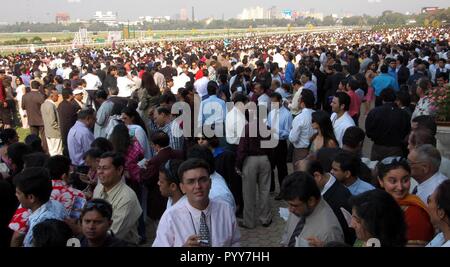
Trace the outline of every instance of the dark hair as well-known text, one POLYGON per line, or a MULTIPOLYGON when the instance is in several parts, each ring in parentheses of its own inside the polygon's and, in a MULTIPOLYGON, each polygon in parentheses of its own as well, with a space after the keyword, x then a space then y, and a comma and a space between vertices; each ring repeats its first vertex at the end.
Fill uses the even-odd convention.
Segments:
POLYGON ((352 176, 358 176, 360 172, 360 158, 356 155, 352 153, 345 151, 340 153, 332 160, 335 162, 339 164, 340 164, 340 168, 343 172, 348 171, 350 172, 352 176))
POLYGON ((114 152, 119 153, 123 155, 126 155, 129 148, 132 144, 132 142, 131 138, 129 134, 129 131, 127 126, 121 123, 119 123, 114 127, 112 132, 109 138, 109 140, 112 144, 114 149, 114 152))
POLYGON ((282 101, 282 97, 279 93, 275 92, 270 95, 271 98, 275 98, 278 102, 281 102, 282 101))
POLYGON ((436 202, 438 209, 442 209, 444 212, 447 218, 450 218, 450 180, 445 180, 437 187, 435 191, 436 193, 436 202))
POLYGON ((55 219, 47 219, 34 226, 32 230, 33 234, 33 247, 66 247, 68 241, 73 235, 71 228, 63 221, 55 219))
POLYGON ((352 148, 357 148, 363 141, 364 143, 365 135, 365 131, 360 128, 356 126, 352 126, 352 127, 347 128, 344 134, 343 139, 343 144, 348 146, 352 148))
POLYGON ((397 92, 397 94, 396 99, 400 102, 402 106, 407 107, 409 107, 411 103, 411 99, 410 95, 408 91, 403 91, 401 90, 397 92))
POLYGON ((126 107, 122 109, 122 113, 126 114, 126 115, 132 119, 133 124, 139 125, 143 129, 146 134, 147 135, 148 135, 147 128, 144 121, 142 119, 138 112, 134 109, 130 107, 126 107))
POLYGON ((307 89, 303 89, 301 93, 301 101, 305 104, 306 108, 312 109, 313 107, 314 109, 315 99, 314 95, 312 91, 307 89))
POLYGON ((90 147, 93 148, 106 152, 113 151, 114 149, 112 143, 107 139, 103 137, 98 137, 91 143, 90 147))
POLYGON ((33 195, 38 198, 41 204, 43 204, 49 201, 52 190, 52 184, 50 180, 48 171, 42 167, 33 167, 25 169, 14 177, 14 185, 22 192, 26 195, 33 195))
POLYGON ((145 71, 142 76, 142 83, 141 87, 145 89, 150 96, 155 96, 160 94, 160 90, 156 84, 154 80, 153 76, 150 72, 146 71, 145 71))
POLYGON ((360 89, 360 82, 357 80, 352 78, 348 80, 348 85, 351 89, 352 91, 356 91, 359 87, 360 89))
POLYGON ((156 110, 158 114, 164 114, 168 116, 171 115, 171 111, 168 108, 164 107, 158 107, 156 110))
POLYGON ((178 175, 178 170, 181 165, 184 161, 177 159, 174 160, 168 160, 164 165, 163 163, 160 167, 160 172, 164 173, 166 177, 169 184, 174 183, 178 186, 180 182, 180 178, 178 175))
POLYGON ((100 157, 100 159, 111 158, 112 158, 112 164, 116 167, 114 168, 124 167, 125 163, 125 158, 120 154, 113 152, 104 152, 100 157))
POLYGON ((312 120, 313 124, 314 122, 318 124, 321 132, 324 138, 324 147, 327 147, 330 140, 332 140, 337 144, 338 144, 334 132, 331 120, 329 114, 325 111, 319 110, 317 111, 312 113, 312 120))
POLYGON ((41 85, 38 81, 34 80, 30 83, 32 89, 40 89, 41 85))
POLYGON ((321 174, 325 174, 325 172, 322 166, 322 165, 319 160, 312 160, 307 163, 307 168, 306 172, 312 176, 313 176, 315 172, 319 172, 321 174))
POLYGON ((192 159, 188 159, 181 164, 178 170, 178 175, 180 179, 181 182, 183 182, 183 177, 184 173, 190 170, 200 168, 207 170, 209 176, 211 174, 210 165, 205 161, 201 159, 195 158, 190 158, 192 159))
POLYGON ((388 69, 389 69, 388 65, 384 64, 380 67, 381 74, 382 73, 388 73, 388 69))
POLYGON ((64 156, 60 155, 56 155, 49 158, 45 166, 49 172, 51 180, 60 180, 63 175, 65 174, 69 174, 70 171, 71 161, 70 159, 64 156))
POLYGON ((368 233, 373 237, 379 239, 382 247, 403 247, 406 243, 406 226, 403 211, 393 197, 388 193, 382 190, 376 189, 375 190, 371 190, 350 198, 350 204, 355 211, 357 216, 361 218, 362 224, 368 233))
POLYGON ((11 144, 11 140, 18 136, 18 135, 15 129, 11 128, 9 128, 1 131, 0 136, 0 142, 2 145, 7 144, 11 144))
POLYGON ((244 94, 240 92, 234 94, 232 100, 234 104, 235 102, 235 104, 240 102, 244 104, 248 102, 248 97, 244 94))
POLYGON ((91 108, 85 108, 87 109, 83 109, 78 112, 78 117, 77 115, 78 120, 84 120, 90 117, 94 117, 95 115, 95 110, 91 108))
POLYGON ((396 99, 396 95, 395 91, 391 88, 386 88, 388 89, 384 89, 380 94, 380 96, 383 102, 394 102, 396 99))
POLYGON ((111 204, 107 201, 103 199, 92 199, 86 203, 81 213, 80 219, 82 219, 86 213, 92 211, 96 211, 102 215, 103 217, 108 219, 109 222, 112 219, 113 209, 111 204))
POLYGON ((215 162, 213 154, 209 148, 197 144, 190 148, 187 153, 187 159, 195 158, 203 160, 209 164, 209 168, 211 174, 215 171, 215 162))
POLYGON ((376 167, 378 179, 382 179, 386 176, 389 171, 397 169, 402 168, 409 173, 411 173, 411 170, 409 165, 406 159, 399 157, 388 157, 379 162, 376 167))
POLYGON ((176 102, 176 98, 174 94, 170 91, 166 91, 161 95, 159 99, 159 103, 169 104, 170 103, 174 103, 176 102))
POLYGON ((294 172, 286 177, 283 181, 281 187, 281 195, 283 199, 288 201, 298 199, 303 202, 307 202, 311 197, 318 199, 320 199, 321 194, 319 189, 313 177, 305 172, 294 172))
POLYGON ((444 81, 448 81, 449 80, 449 76, 448 72, 441 72, 436 75, 436 80, 440 78, 444 79, 444 81))
POLYGON ((152 143, 156 145, 158 145, 163 148, 169 146, 170 144, 170 139, 168 134, 163 131, 159 130, 161 131, 156 131, 156 132, 152 134, 151 139, 152 143))
POLYGON ((106 91, 102 90, 97 90, 95 93, 95 98, 98 99, 96 98, 103 99, 107 99, 108 97, 108 95, 106 91))
POLYGON ((20 172, 23 168, 24 164, 24 156, 32 152, 30 148, 30 147, 23 143, 16 143, 9 145, 7 149, 7 155, 12 160, 10 161, 16 165, 16 172, 20 172))
POLYGON ((426 115, 421 115, 416 117, 411 121, 417 123, 419 128, 425 128, 430 130, 432 135, 435 136, 437 132, 437 125, 434 118, 432 116, 426 115))
POLYGON ((49 156, 43 152, 34 152, 23 156, 24 162, 24 168, 36 167, 40 167, 45 166, 49 158, 49 156))
POLYGON ((25 139, 25 144, 29 146, 31 150, 30 149, 30 153, 33 152, 44 152, 42 147, 42 143, 41 139, 38 135, 34 134, 29 134, 25 139))
POLYGON ((219 90, 219 88, 216 82, 214 81, 209 81, 207 85, 207 92, 209 96, 216 95, 219 90))
POLYGON ((339 103, 339 108, 342 105, 344 105, 344 111, 348 111, 349 109, 351 100, 348 94, 344 92, 336 92, 335 97, 338 99, 339 103))

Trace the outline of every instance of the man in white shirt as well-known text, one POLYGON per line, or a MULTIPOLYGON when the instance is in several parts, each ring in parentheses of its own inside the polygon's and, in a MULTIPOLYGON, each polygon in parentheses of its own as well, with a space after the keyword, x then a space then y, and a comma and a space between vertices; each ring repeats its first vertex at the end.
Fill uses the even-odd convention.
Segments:
POLYGON ((439 185, 434 192, 429 198, 428 205, 431 223, 438 229, 442 232, 436 236, 428 246, 450 247, 450 181, 446 180, 439 185))
POLYGON ((343 137, 347 128, 351 127, 355 125, 354 121, 347 111, 349 110, 350 104, 350 98, 347 93, 341 92, 337 92, 333 98, 331 105, 332 111, 335 112, 331 115, 331 119, 334 130, 334 133, 341 149, 343 145, 343 137))
POLYGON ((209 80, 208 76, 209 76, 208 70, 206 69, 203 70, 203 77, 194 82, 194 87, 196 91, 199 95, 202 100, 208 95, 207 88, 209 80))
POLYGON ((86 89, 89 90, 97 90, 102 86, 102 82, 101 82, 99 77, 98 76, 94 74, 94 71, 92 66, 88 66, 87 70, 87 74, 81 79, 84 79, 86 82, 86 89))
POLYGON ((304 158, 308 155, 309 151, 310 140, 314 132, 312 125, 312 116, 314 105, 315 99, 312 91, 308 90, 303 90, 299 101, 299 105, 301 109, 301 112, 294 119, 292 123, 292 129, 289 134, 289 141, 294 145, 293 159, 294 169, 298 170, 296 163, 304 158))
POLYGON ((236 93, 233 98, 234 106, 227 114, 225 124, 226 134, 226 140, 230 147, 233 152, 235 152, 237 147, 239 144, 246 122, 244 111, 245 110, 244 105, 248 102, 248 98, 242 93, 236 93))
POLYGON ((187 200, 179 202, 167 210, 166 210, 161 219, 157 231, 157 235, 152 247, 179 247, 183 246, 188 247, 235 247, 240 246, 240 235, 233 209, 227 203, 209 199, 209 193, 211 184, 209 164, 202 160, 196 159, 189 159, 180 166, 178 173, 181 180, 180 187, 182 191, 186 194, 187 200))
POLYGON ((427 144, 418 147, 410 151, 408 158, 409 164, 411 168, 411 175, 419 184, 413 189, 412 193, 416 195, 425 203, 427 203, 428 198, 442 182, 448 179, 447 177, 439 172, 441 161, 441 156, 439 150, 431 145, 427 144))

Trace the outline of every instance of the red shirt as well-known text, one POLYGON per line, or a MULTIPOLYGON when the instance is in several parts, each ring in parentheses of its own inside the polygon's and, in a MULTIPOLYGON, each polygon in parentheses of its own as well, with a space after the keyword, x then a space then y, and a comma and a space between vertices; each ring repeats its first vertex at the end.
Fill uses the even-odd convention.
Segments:
POLYGON ((350 97, 351 101, 350 103, 349 112, 348 110, 350 116, 353 117, 358 114, 360 113, 361 101, 359 97, 353 90, 350 90, 346 92, 350 97))

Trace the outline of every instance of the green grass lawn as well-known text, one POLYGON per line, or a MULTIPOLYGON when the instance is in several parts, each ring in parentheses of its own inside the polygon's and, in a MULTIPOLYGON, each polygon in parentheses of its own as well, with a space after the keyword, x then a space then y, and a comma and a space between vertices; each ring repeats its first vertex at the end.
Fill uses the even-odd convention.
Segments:
POLYGON ((26 129, 18 127, 17 126, 16 130, 18 134, 19 138, 19 142, 24 142, 25 138, 30 134, 30 129, 26 129))

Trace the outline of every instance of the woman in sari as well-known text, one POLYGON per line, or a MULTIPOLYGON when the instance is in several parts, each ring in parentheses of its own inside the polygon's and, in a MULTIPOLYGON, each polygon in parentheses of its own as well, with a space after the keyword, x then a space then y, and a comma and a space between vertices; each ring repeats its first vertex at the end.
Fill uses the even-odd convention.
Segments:
POLYGON ((407 246, 425 246, 433 237, 434 233, 434 229, 431 223, 427 207, 417 196, 409 193, 411 184, 410 171, 410 167, 405 159, 390 157, 392 158, 386 158, 377 165, 378 179, 381 187, 393 197, 401 207, 404 212, 405 221, 407 226, 407 246))

